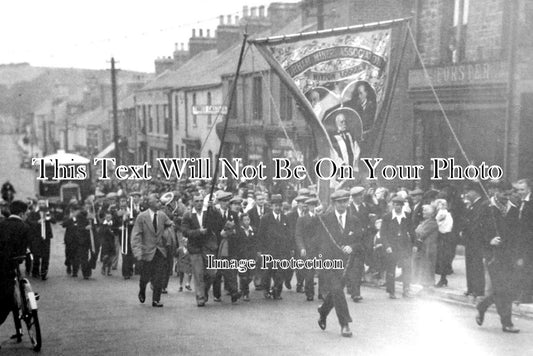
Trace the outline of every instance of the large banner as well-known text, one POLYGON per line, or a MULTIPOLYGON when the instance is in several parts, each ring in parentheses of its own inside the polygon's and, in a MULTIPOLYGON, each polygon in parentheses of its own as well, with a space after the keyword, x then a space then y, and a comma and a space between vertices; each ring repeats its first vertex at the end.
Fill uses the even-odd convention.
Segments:
POLYGON ((391 44, 391 28, 368 31, 333 33, 328 36, 320 33, 299 38, 287 36, 287 40, 258 41, 253 42, 281 77, 290 78, 290 83, 298 89, 294 91, 309 103, 314 118, 328 134, 331 158, 340 163, 353 166, 356 170, 361 152, 369 153, 373 143, 370 135, 376 127, 375 122, 384 101, 389 75, 391 44))

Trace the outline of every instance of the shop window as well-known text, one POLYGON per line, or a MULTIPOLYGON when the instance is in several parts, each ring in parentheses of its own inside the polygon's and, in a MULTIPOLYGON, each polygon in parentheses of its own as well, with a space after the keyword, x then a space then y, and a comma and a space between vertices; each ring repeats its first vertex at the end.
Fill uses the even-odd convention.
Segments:
POLYGON ((443 61, 447 64, 457 64, 465 59, 465 55, 466 37, 469 13, 469 0, 451 0, 446 2, 445 1, 444 16, 447 20, 444 25, 443 29, 442 44, 443 61))
POLYGON ((254 120, 262 120, 263 110, 262 79, 261 77, 254 77, 253 80, 252 97, 253 103, 252 101, 253 108, 252 112, 254 120))

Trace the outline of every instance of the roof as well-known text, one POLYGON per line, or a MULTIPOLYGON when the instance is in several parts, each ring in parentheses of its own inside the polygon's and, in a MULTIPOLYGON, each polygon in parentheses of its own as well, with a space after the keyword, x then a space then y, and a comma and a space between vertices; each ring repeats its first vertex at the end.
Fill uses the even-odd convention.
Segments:
POLYGON ((45 164, 49 164, 50 160, 54 161, 53 160, 57 159, 59 164, 87 164, 91 161, 90 160, 77 154, 67 153, 63 150, 58 150, 58 152, 54 154, 43 157, 45 161, 45 164))
MULTIPOLYGON (((160 75, 154 80, 146 85, 142 90, 173 89, 196 87, 202 87, 212 85, 218 85, 222 83, 222 76, 229 75, 234 75, 241 48, 241 44, 237 43, 219 54, 216 49, 201 52, 189 60, 178 69, 166 71, 160 75)), ((241 69, 242 73, 262 71, 270 69, 269 65, 257 51, 250 48, 246 52, 241 69)), ((260 37, 313 30, 315 26, 313 25, 302 28, 301 23, 302 21, 301 16, 297 16, 283 28, 277 31, 266 31, 253 37, 260 37)))

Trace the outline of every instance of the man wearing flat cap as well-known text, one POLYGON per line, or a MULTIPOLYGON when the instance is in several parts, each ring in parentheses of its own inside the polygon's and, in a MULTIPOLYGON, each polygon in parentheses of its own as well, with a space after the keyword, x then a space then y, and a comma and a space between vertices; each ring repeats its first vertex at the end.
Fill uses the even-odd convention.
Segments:
POLYGON ((410 207, 411 209, 411 219, 413 223, 413 226, 416 230, 416 228, 420 223, 423 219, 422 212, 422 199, 424 192, 419 188, 409 191, 409 195, 411 199, 412 203, 410 207))
MULTIPOLYGON (((262 217, 258 232, 258 238, 260 246, 259 251, 260 254, 270 254, 275 259, 286 259, 290 258, 290 252, 294 242, 291 235, 289 223, 286 215, 282 211, 282 196, 278 194, 274 194, 271 198, 271 203, 272 211, 262 217)), ((262 281, 265 299, 273 297, 276 301, 282 299, 281 294, 284 278, 284 270, 280 269, 274 269, 271 268, 263 270, 263 277, 262 281), (273 280, 272 290, 270 290, 271 280, 273 280)))
MULTIPOLYGON (((294 256, 296 251, 295 234, 296 223, 299 217, 303 217, 307 210, 304 206, 304 202, 307 200, 307 196, 303 195, 299 195, 293 200, 297 203, 296 209, 287 214, 287 218, 289 222, 290 230, 291 235, 293 243, 291 247, 291 256, 294 256)), ((294 273, 292 269, 286 269, 284 276, 284 284, 287 289, 291 289, 291 281, 294 273)), ((296 271, 297 279, 297 293, 303 293, 303 284, 304 276, 301 270, 296 271)), ((308 194, 310 192, 305 188, 299 190, 300 193, 308 194)))
POLYGON ((405 199, 398 195, 392 199, 393 209, 382 218, 382 223, 380 233, 387 254, 386 273, 386 289, 391 299, 396 299, 395 290, 395 274, 397 265, 402 270, 403 297, 407 298, 410 297, 411 265, 411 257, 412 251, 416 237, 410 216, 404 210, 405 199))
POLYGON ((465 198, 469 203, 466 213, 464 227, 462 233, 465 246, 465 262, 466 268, 467 290, 465 295, 470 295, 474 297, 483 296, 485 291, 485 275, 483 261, 483 243, 485 236, 486 226, 493 223, 491 216, 489 201, 485 197, 481 184, 477 182, 471 182, 465 188, 465 198))
POLYGON ((370 215, 370 210, 364 202, 363 195, 366 188, 359 186, 357 186, 350 189, 351 201, 348 210, 350 215, 354 216, 360 225, 362 230, 362 238, 361 242, 364 248, 363 252, 352 255, 353 261, 351 264, 351 269, 348 273, 347 283, 353 302, 359 302, 363 299, 360 292, 361 283, 364 275, 365 267, 365 261, 369 261, 372 250, 372 235, 370 215))
POLYGON ((349 323, 352 322, 343 289, 345 285, 346 273, 351 267, 348 265, 352 259, 351 255, 362 253, 364 249, 362 242, 362 230, 360 224, 355 217, 348 213, 348 208, 350 195, 348 191, 340 189, 334 192, 330 197, 333 207, 329 212, 320 217, 319 232, 321 240, 321 246, 319 252, 322 256, 321 259, 341 259, 344 263, 344 270, 331 269, 322 271, 322 276, 325 286, 326 293, 323 304, 318 308, 319 316, 318 324, 323 331, 326 327, 326 319, 331 310, 335 308, 338 320, 341 327, 341 335, 345 337, 351 337, 352 333, 349 327, 349 323))
MULTIPOLYGON (((304 201, 302 206, 303 210, 303 215, 297 218, 295 229, 295 240, 297 248, 297 254, 303 259, 310 259, 317 257, 320 243, 320 237, 317 233, 318 225, 320 223, 316 217, 316 208, 320 201, 316 198, 309 198, 304 201)), ((314 301, 314 281, 315 269, 303 269, 298 271, 303 275, 304 290, 307 301, 314 301)), ((297 286, 297 292, 299 286, 297 286)))

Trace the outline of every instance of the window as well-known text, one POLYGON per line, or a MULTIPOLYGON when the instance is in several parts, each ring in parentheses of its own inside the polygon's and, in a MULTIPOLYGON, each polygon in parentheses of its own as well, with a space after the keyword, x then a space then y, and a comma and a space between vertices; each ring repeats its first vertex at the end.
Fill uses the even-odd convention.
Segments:
MULTIPOLYGON (((192 105, 193 107, 196 106, 197 103, 196 98, 196 93, 193 93, 192 98, 192 105)), ((197 127, 197 115, 194 115, 193 113, 193 127, 197 127)))
POLYGON ((181 156, 179 157, 183 158, 186 158, 185 152, 185 148, 182 144, 181 149, 181 156))
POLYGON ((180 158, 179 154, 180 154, 179 148, 181 147, 178 145, 176 145, 175 148, 175 156, 176 154, 178 158, 180 158))
POLYGON ((178 96, 176 93, 175 98, 175 109, 174 107, 175 113, 175 128, 178 129, 179 127, 179 120, 178 103, 178 96))
POLYGON ((156 129, 156 133, 160 134, 160 105, 156 104, 155 107, 155 113, 156 129))
POLYGON ((164 133, 168 135, 170 127, 170 122, 169 115, 168 104, 164 104, 163 107, 164 133))
MULTIPOLYGON (((208 92, 207 95, 207 105, 210 106, 212 105, 212 101, 211 92, 208 92)), ((208 116, 208 126, 211 126, 212 124, 212 116, 210 113, 208 116)))
POLYGON ((153 125, 152 110, 152 106, 150 105, 149 104, 147 109, 148 113, 148 116, 149 128, 148 132, 153 132, 153 125))
POLYGON ((280 117, 282 121, 287 121, 292 120, 292 98, 287 88, 283 82, 280 82, 280 117))
POLYGON ((444 62, 448 64, 456 64, 465 59, 466 34, 469 12, 469 0, 452 0, 444 3, 448 6, 444 9, 445 15, 448 19, 448 26, 445 26, 444 30, 445 32, 442 37, 444 41, 441 43, 444 62))
POLYGON ((263 109, 262 85, 262 77, 254 77, 253 79, 252 98, 253 102, 252 103, 252 116, 254 120, 262 120, 263 109))
MULTIPOLYGON (((231 104, 230 102, 231 109, 228 113, 228 118, 231 119, 236 119, 237 117, 237 90, 235 90, 235 94, 232 99, 231 104)), ((228 96, 231 95, 232 90, 233 86, 234 80, 229 80, 228 83, 228 96)))
POLYGON ((142 123, 141 125, 142 133, 146 134, 147 124, 147 118, 146 105, 142 105, 142 123))

